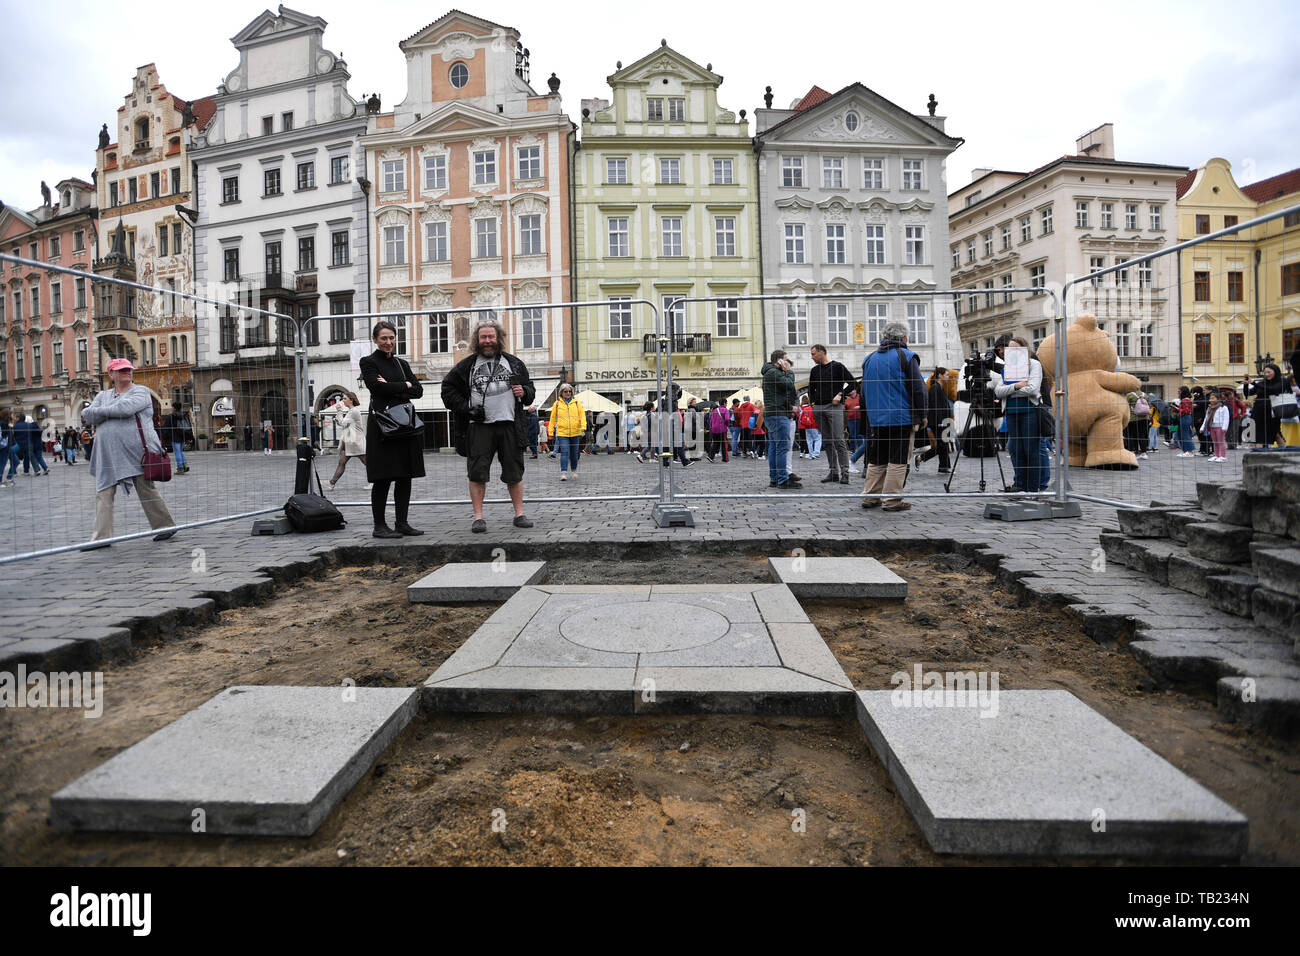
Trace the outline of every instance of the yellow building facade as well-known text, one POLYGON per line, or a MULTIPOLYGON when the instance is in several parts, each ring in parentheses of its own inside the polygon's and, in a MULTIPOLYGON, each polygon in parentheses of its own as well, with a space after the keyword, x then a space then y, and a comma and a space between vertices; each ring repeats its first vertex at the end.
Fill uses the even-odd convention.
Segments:
MULTIPOLYGON (((1258 362, 1273 362, 1286 371, 1288 358, 1300 348, 1300 216, 1299 212, 1181 251, 1180 269, 1182 364, 1188 384, 1215 385, 1240 384, 1245 376, 1256 377, 1258 362)), ((1215 157, 1179 182, 1177 209, 1179 243, 1300 204, 1300 168, 1242 188, 1235 183, 1229 162, 1215 157)))

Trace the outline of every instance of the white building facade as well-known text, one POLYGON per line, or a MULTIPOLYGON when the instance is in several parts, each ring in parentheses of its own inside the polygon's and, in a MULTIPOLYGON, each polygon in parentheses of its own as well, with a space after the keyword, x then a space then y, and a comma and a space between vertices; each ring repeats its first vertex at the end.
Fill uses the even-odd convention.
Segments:
MULTIPOLYGON (((957 306, 963 347, 986 349, 1003 333, 1021 334, 1035 346, 1051 333, 1055 308, 1051 291, 1059 294, 1065 281, 1148 254, 1176 242, 1176 183, 1188 168, 1115 160, 1112 127, 1106 123, 1077 140, 1075 155, 1063 156, 1030 173, 975 169, 972 181, 949 196, 950 256, 955 286, 983 290, 963 296, 957 306), (1015 287, 1044 289, 1043 293, 1015 294, 1001 290, 1015 287)), ((1067 307, 1071 316, 1090 310, 1115 343, 1121 368, 1146 380, 1153 391, 1165 394, 1183 378, 1179 367, 1177 257, 1166 257, 1074 287, 1067 307)))
POLYGON ((865 357, 877 348, 885 323, 897 320, 909 325, 909 346, 918 353, 926 374, 937 365, 954 367, 961 351, 952 303, 947 248, 946 159, 963 141, 944 133, 944 116, 915 116, 856 82, 832 95, 816 87, 786 110, 761 109, 756 112, 758 173, 762 228, 763 289, 766 294, 843 294, 847 297, 765 303, 768 349, 785 348, 794 361, 797 380, 804 381, 811 367, 810 346, 825 343, 829 354, 859 375, 865 357), (935 296, 850 298, 850 292, 932 291, 935 296))
MULTIPOLYGON (((307 335, 312 412, 318 411, 358 381, 351 360, 351 340, 368 338, 368 329, 354 326, 351 313, 368 311, 367 198, 362 186, 359 138, 365 127, 365 107, 349 95, 347 64, 322 44, 326 21, 280 7, 278 15, 265 11, 232 39, 241 60, 218 89, 213 120, 191 145, 199 215, 195 233, 195 272, 198 291, 296 317, 329 316, 310 324, 307 335)), ((245 424, 274 426, 279 447, 285 447, 296 429, 292 326, 225 306, 199 309, 195 379, 205 415, 233 404, 236 436, 245 424)))

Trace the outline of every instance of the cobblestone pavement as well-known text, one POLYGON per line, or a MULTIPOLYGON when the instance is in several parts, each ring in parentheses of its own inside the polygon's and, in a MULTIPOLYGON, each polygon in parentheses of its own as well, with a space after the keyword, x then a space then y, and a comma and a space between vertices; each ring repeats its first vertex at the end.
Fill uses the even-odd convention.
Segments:
MULTIPOLYGON (((1114 507, 1084 502, 1082 518, 1018 522, 985 520, 982 501, 958 498, 914 499, 912 511, 892 514, 861 509, 856 498, 793 497, 767 488, 765 461, 672 466, 681 491, 708 496, 759 490, 755 499, 692 498, 695 527, 656 528, 650 501, 533 501, 526 508, 536 527, 513 529, 508 504, 487 505, 488 534, 471 534, 469 504, 414 505, 410 520, 428 534, 391 543, 371 538, 368 508, 346 508, 347 529, 325 534, 252 537, 248 519, 183 531, 169 541, 135 540, 92 552, 63 554, 6 565, 0 636, 0 666, 82 667, 111 660, 140 638, 211 620, 219 610, 265 599, 282 582, 342 561, 394 560, 427 563, 449 560, 490 560, 496 547, 514 559, 532 559, 556 548, 613 561, 635 549, 651 549, 667 558, 675 551, 841 553, 857 548, 919 545, 961 549, 1020 590, 1071 609, 1088 633, 1104 641, 1145 629, 1144 641, 1176 625, 1182 644, 1169 632, 1164 648, 1185 648, 1189 631, 1199 641, 1189 653, 1214 654, 1233 665, 1217 673, 1256 673, 1299 678, 1289 641, 1262 633, 1252 622, 1214 609, 1204 599, 1157 584, 1132 570, 1105 562, 1097 535, 1118 528, 1114 507)), ((192 473, 174 479, 163 491, 179 522, 280 504, 292 489, 293 456, 213 452, 192 455, 192 473)), ((49 477, 23 479, 3 492, 12 522, 25 521, 32 531, 17 535, 21 550, 85 539, 93 501, 87 469, 55 464, 49 477)), ((1225 466, 1161 453, 1159 462, 1136 472, 1070 473, 1076 492, 1109 495, 1121 488, 1133 503, 1192 500, 1197 479, 1239 477, 1240 452, 1225 466)), ((618 455, 582 458, 579 481, 559 482, 557 461, 530 461, 525 481, 530 497, 656 493, 656 466, 618 455)), ((464 495, 464 463, 453 455, 429 455, 425 461, 430 477, 416 482, 416 500, 464 495)), ((860 474, 851 486, 821 484, 826 461, 795 460, 808 492, 860 490, 860 474)), ((366 502, 364 471, 354 461, 335 495, 336 500, 366 502)), ((118 497, 119 532, 145 529, 139 507, 118 497)), ((933 461, 908 482, 908 493, 942 491, 933 461)), ((979 463, 963 460, 953 489, 975 490, 979 463)))

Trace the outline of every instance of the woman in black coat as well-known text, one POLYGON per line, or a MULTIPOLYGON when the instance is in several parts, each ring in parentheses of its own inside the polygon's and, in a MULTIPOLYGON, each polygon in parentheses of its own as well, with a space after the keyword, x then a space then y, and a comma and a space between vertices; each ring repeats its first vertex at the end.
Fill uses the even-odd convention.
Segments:
POLYGON ((1250 414, 1255 426, 1255 442, 1266 448, 1275 444, 1280 434, 1284 407, 1294 405, 1289 385, 1276 364, 1265 365, 1263 378, 1252 384, 1248 379, 1243 379, 1243 394, 1255 397, 1250 414), (1286 399, 1278 398, 1275 405, 1274 398, 1284 395, 1286 399))
POLYGON ((947 429, 943 422, 952 418, 953 412, 944 384, 948 376, 948 369, 939 366, 929 379, 927 390, 927 406, 926 417, 928 421, 927 429, 933 435, 933 446, 917 453, 915 463, 918 472, 921 464, 938 455, 940 474, 948 473, 950 469, 949 447, 946 438, 947 429))
POLYGON ((384 440, 380 434, 376 413, 422 396, 422 386, 406 362, 393 354, 396 346, 396 327, 383 319, 373 327, 372 338, 378 348, 370 355, 360 359, 360 371, 371 397, 367 428, 367 478, 373 483, 372 494, 373 536, 379 538, 398 538, 404 535, 419 535, 424 533, 410 526, 407 520, 413 478, 425 476, 421 436, 384 440), (390 485, 393 489, 395 512, 394 528, 389 528, 385 521, 385 511, 390 485))

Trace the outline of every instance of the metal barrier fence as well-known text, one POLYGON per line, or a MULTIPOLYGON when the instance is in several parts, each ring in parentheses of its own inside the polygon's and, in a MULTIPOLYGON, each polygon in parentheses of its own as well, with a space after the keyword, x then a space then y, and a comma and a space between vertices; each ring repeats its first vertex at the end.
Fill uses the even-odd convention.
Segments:
POLYGON ((1109 429, 1118 437, 1109 442, 1075 435, 1069 449, 1073 498, 1123 507, 1195 501, 1198 482, 1239 480, 1245 451, 1283 444, 1300 445, 1300 424, 1291 363, 1300 344, 1300 307, 1285 300, 1300 295, 1300 206, 1292 206, 1240 223, 1210 222, 1219 215, 1180 209, 1184 230, 1203 232, 1192 239, 1127 260, 1109 254, 1099 242, 1089 275, 1068 279, 1061 289, 1069 334, 1062 357, 1068 368, 1070 350, 1086 349, 1093 382, 1064 396, 1058 419, 1072 418, 1080 428, 1109 429), (1265 375, 1275 376, 1276 385, 1260 385, 1265 375))

